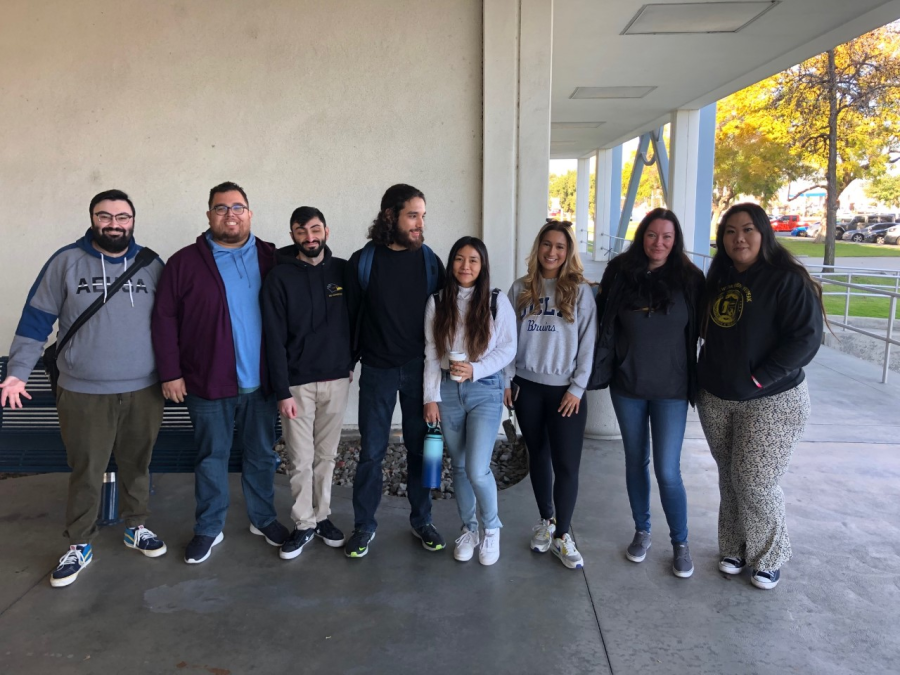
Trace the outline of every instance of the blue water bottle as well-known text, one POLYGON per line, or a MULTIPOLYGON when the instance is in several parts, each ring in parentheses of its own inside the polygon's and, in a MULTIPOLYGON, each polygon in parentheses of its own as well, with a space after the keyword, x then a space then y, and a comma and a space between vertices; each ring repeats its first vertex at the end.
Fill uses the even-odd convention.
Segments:
POLYGON ((424 440, 422 474, 422 483, 424 487, 431 488, 440 488, 443 463, 443 438, 439 423, 437 424, 428 424, 428 430, 424 440))

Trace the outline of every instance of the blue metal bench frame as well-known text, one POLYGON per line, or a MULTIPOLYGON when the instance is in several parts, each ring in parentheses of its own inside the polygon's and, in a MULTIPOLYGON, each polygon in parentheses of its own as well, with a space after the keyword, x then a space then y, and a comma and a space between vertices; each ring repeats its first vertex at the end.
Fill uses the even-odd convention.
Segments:
MULTIPOLYGON (((55 398, 40 360, 28 378, 27 389, 33 399, 25 401, 22 409, 0 409, 0 472, 13 473, 51 473, 71 471, 60 433, 55 398)), ((162 425, 154 448, 150 466, 150 473, 193 473, 197 454, 193 438, 193 429, 185 404, 166 401, 162 425)), ((115 458, 111 456, 105 476, 99 524, 104 525, 118 522, 118 492, 115 477, 116 469, 115 458)), ((228 470, 232 473, 241 473, 243 447, 240 437, 234 435, 228 470)), ((0 382, 6 377, 8 357, 4 356, 0 358, 0 382)), ((280 434, 280 419, 276 423, 276 439, 280 434)))

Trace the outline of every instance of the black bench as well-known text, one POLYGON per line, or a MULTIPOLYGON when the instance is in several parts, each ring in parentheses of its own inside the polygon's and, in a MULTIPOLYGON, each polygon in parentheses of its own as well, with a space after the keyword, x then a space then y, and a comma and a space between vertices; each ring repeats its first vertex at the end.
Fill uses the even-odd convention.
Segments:
MULTIPOLYGON (((13 410, 6 408, 0 410, 0 473, 43 473, 70 472, 60 432, 55 400, 40 360, 28 379, 27 390, 33 399, 23 399, 23 408, 13 410)), ((192 426, 185 403, 166 401, 162 425, 153 452, 150 467, 150 473, 193 473, 196 455, 192 426)), ((118 494, 115 479, 116 468, 115 458, 111 457, 104 480, 100 524, 116 523, 118 510, 118 494)), ((228 469, 232 474, 241 472, 243 448, 240 438, 235 434, 228 469)), ((6 378, 8 357, 4 356, 0 358, 0 381, 6 378)), ((277 420, 276 438, 280 434, 280 420, 277 420)))

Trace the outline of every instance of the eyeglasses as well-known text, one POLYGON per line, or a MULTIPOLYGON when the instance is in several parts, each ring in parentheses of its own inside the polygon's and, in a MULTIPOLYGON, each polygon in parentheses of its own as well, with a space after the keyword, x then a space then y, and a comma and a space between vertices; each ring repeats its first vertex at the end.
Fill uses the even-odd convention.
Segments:
POLYGON ((110 224, 114 219, 118 224, 123 224, 127 223, 133 219, 133 215, 131 214, 121 213, 114 215, 107 212, 96 212, 94 215, 101 224, 110 224))
POLYGON ((231 206, 223 205, 218 205, 210 209, 215 212, 217 215, 222 216, 226 215, 229 210, 235 215, 239 215, 243 214, 245 210, 248 210, 248 206, 241 204, 235 204, 231 206))

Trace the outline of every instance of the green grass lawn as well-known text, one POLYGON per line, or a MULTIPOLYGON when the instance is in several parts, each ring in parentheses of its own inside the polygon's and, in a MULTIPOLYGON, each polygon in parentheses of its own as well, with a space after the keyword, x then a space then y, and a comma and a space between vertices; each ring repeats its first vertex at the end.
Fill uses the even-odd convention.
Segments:
MULTIPOLYGON (((869 244, 859 244, 847 242, 836 242, 836 248, 835 253, 836 257, 900 257, 900 246, 869 244)), ((824 243, 818 243, 797 238, 788 238, 778 237, 779 242, 794 255, 802 255, 821 260, 824 255, 824 243)))
MULTIPOLYGON (((851 316, 878 318, 888 318, 890 306, 890 297, 855 297, 851 295, 849 312, 851 316)), ((827 295, 823 298, 826 310, 829 315, 843 315, 845 310, 845 287, 826 283, 823 284, 823 293, 837 292, 843 295, 827 295)), ((854 275, 851 283, 858 284, 870 285, 895 292, 895 279, 883 277, 858 277, 854 275)), ((848 275, 836 275, 828 278, 838 281, 849 282, 848 275)), ((896 318, 900 316, 900 303, 898 303, 896 318)), ((864 292, 859 289, 850 289, 856 293, 864 292)))

